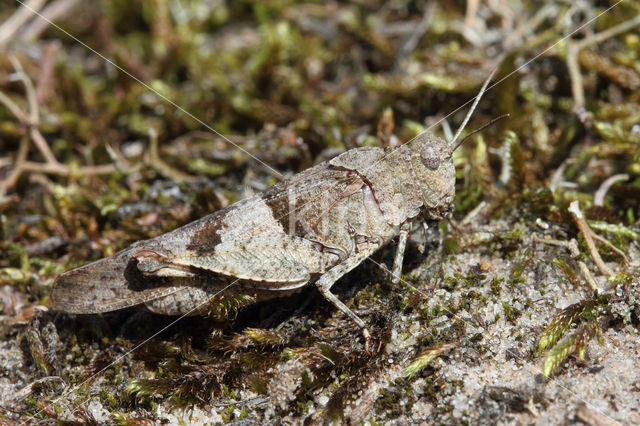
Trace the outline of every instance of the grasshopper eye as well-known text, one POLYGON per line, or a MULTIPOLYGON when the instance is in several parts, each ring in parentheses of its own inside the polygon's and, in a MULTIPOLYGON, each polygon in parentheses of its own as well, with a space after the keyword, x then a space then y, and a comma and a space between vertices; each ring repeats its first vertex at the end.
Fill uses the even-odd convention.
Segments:
POLYGON ((424 166, 431 170, 438 170, 440 163, 440 156, 438 150, 431 144, 427 144, 420 150, 420 159, 424 166))

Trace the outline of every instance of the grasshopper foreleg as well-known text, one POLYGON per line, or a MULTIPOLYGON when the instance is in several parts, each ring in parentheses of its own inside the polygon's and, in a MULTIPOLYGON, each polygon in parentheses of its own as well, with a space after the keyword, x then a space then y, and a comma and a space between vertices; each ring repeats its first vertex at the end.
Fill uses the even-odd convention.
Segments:
POLYGON ((396 284, 400 281, 404 255, 405 250, 409 232, 412 224, 405 222, 402 226, 399 233, 399 240, 393 266, 392 275, 392 283, 396 284))

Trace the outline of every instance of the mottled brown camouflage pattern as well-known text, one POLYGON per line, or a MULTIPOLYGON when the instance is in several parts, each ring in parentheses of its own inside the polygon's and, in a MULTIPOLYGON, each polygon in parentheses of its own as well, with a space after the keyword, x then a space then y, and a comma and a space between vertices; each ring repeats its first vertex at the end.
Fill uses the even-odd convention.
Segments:
POLYGON ((99 313, 142 304, 154 312, 172 315, 201 312, 207 301, 227 285, 235 283, 220 295, 243 293, 254 295, 258 300, 284 295, 325 277, 321 284, 330 287, 336 279, 398 235, 401 227, 409 225, 415 220, 439 220, 449 212, 454 193, 455 175, 449 144, 434 135, 423 134, 413 142, 393 149, 367 148, 353 149, 307 170, 260 193, 156 238, 139 242, 109 257, 62 274, 56 280, 52 295, 55 308, 74 313, 99 313))

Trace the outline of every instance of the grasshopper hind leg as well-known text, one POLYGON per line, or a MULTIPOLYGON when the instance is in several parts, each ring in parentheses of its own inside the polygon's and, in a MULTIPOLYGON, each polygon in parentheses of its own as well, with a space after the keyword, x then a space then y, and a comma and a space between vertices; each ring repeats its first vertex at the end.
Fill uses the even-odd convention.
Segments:
POLYGON ((186 286, 184 287, 176 288, 176 291, 165 296, 161 297, 145 302, 144 306, 150 311, 156 313, 166 315, 186 315, 191 316, 202 315, 206 313, 210 302, 210 298, 213 293, 201 288, 186 286))
POLYGON ((372 342, 371 335, 364 321, 360 318, 331 292, 330 290, 334 283, 345 274, 352 270, 368 257, 372 251, 362 252, 331 269, 320 277, 315 283, 322 295, 338 309, 350 318, 360 327, 365 341, 364 346, 366 352, 369 352, 372 342))

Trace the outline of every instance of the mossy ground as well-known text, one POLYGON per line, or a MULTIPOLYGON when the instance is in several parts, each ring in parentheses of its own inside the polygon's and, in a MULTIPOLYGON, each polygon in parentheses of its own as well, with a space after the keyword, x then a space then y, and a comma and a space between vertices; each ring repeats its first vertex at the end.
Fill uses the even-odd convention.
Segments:
POLYGON ((633 18, 640 13, 638 2, 594 2, 375 2, 297 4, 293 2, 104 1, 72 3, 54 22, 145 83, 141 84, 55 28, 40 28, 37 16, 10 32, 5 25, 18 7, 10 2, 0 7, 0 90, 7 98, 0 107, 0 235, 0 298, 3 310, 0 347, 0 416, 5 421, 61 420, 88 423, 218 423, 238 420, 293 423, 328 421, 464 424, 595 422, 594 415, 639 424, 638 392, 640 388, 638 272, 640 261, 640 34, 633 18), (364 353, 360 331, 312 290, 234 311, 248 301, 234 300, 211 308, 214 315, 178 321, 133 309, 97 316, 74 316, 51 310, 48 297, 54 277, 67 269, 111 254, 137 240, 156 236, 265 188, 277 181, 272 171, 206 128, 204 122, 287 177, 348 148, 367 145, 387 146, 406 141, 446 115, 446 123, 430 130, 445 136, 463 120, 465 110, 450 113, 472 98, 494 67, 498 84, 485 95, 469 125, 470 130, 505 112, 512 116, 468 141, 455 154, 458 181, 454 217, 438 228, 412 233, 401 284, 393 285, 378 264, 392 264, 393 249, 383 250, 340 281, 334 291, 369 324, 375 340, 373 353, 364 353), (568 208, 577 199, 591 229, 616 247, 596 239, 597 250, 612 274, 604 276, 568 208), (605 192, 602 183, 616 174, 624 174, 605 192), (585 267, 601 290, 597 295, 589 285, 585 267), (590 43, 594 36, 613 31, 612 36, 590 43), (34 126, 50 149, 40 147, 34 126), (10 112, 10 102, 25 114, 10 112))

